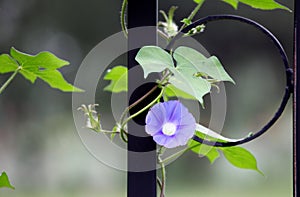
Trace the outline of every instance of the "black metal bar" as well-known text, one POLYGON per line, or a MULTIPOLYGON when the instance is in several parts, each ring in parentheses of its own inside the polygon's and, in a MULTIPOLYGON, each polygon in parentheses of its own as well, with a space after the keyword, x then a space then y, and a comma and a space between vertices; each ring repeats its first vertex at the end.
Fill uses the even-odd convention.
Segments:
MULTIPOLYGON (((290 97, 294 90, 293 81, 293 70, 290 68, 288 58, 281 44, 275 36, 267 29, 265 27, 254 21, 244 17, 233 15, 224 15, 214 15, 205 17, 194 22, 181 31, 182 33, 186 33, 193 28, 197 27, 199 25, 205 24, 207 27, 209 22, 224 20, 232 20, 248 24, 256 28, 267 36, 274 44, 278 50, 281 56, 285 70, 286 78, 286 83, 285 92, 280 105, 273 117, 258 131, 252 135, 240 140, 233 142, 220 142, 210 141, 201 138, 195 135, 192 139, 201 143, 212 146, 224 147, 235 146, 243 144, 251 141, 259 137, 270 129, 279 118, 282 114, 290 97)), ((176 41, 181 38, 185 34, 177 34, 169 44, 166 48, 170 50, 176 41)))
MULTIPOLYGON (((139 137, 138 134, 145 131, 144 126, 139 125, 132 121, 128 122, 128 173, 127 197, 154 197, 157 195, 156 186, 156 145, 152 138, 153 137, 139 137), (140 171, 140 166, 148 166, 149 171, 140 171)), ((129 0, 128 7, 128 29, 132 28, 146 26, 156 26, 157 20, 157 0, 129 0)), ((137 43, 141 43, 149 45, 156 45, 156 31, 154 27, 153 32, 147 33, 147 35, 143 35, 143 32, 134 31, 134 33, 129 30, 128 41, 129 48, 132 48, 129 46, 136 46, 137 43)), ((133 50, 128 52, 128 68, 130 69, 137 65, 135 58, 137 50, 133 50)), ((143 84, 136 84, 135 76, 129 72, 128 75, 128 84, 129 92, 133 92, 132 88, 143 84)))
POLYGON ((293 154, 294 158, 293 158, 294 187, 293 192, 294 196, 298 196, 299 192, 298 188, 300 187, 299 182, 300 172, 299 168, 300 156, 298 153, 300 152, 300 144, 299 146, 300 140, 300 103, 299 105, 300 99, 300 87, 298 87, 298 84, 300 84, 300 69, 297 68, 300 64, 300 42, 299 38, 300 34, 300 2, 296 0, 295 1, 295 9, 294 13, 295 19, 294 17, 295 22, 294 41, 294 74, 295 72, 294 79, 294 94, 293 111, 294 109, 293 132, 294 130, 293 137, 294 141, 293 154))

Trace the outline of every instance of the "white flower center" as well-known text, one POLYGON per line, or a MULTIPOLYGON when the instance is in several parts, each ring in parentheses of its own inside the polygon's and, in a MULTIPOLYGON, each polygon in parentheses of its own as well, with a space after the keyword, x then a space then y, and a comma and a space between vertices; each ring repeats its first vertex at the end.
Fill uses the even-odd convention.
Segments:
POLYGON ((162 130, 163 134, 168 135, 166 136, 171 136, 175 134, 176 130, 176 125, 172 123, 167 122, 169 123, 165 123, 163 126, 162 130))

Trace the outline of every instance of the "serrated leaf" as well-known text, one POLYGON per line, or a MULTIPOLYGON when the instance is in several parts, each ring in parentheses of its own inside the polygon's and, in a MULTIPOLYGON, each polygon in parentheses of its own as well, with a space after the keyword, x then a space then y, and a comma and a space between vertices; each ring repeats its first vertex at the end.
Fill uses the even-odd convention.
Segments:
POLYGON ((246 169, 254 170, 258 172, 263 175, 263 173, 258 169, 257 164, 256 158, 247 150, 245 148, 239 147, 224 147, 225 148, 220 148, 220 151, 221 149, 226 159, 234 166, 239 168, 246 169))
POLYGON ((238 3, 242 3, 252 7, 253 8, 265 10, 283 9, 291 12, 291 10, 285 6, 284 6, 273 0, 221 0, 224 2, 229 4, 235 8, 236 9, 237 9, 238 3))
POLYGON ((167 68, 169 69, 174 68, 174 64, 171 55, 161 48, 156 46, 145 46, 140 49, 135 59, 142 67, 144 72, 144 77, 146 78, 150 73, 155 72, 161 72, 167 68))
POLYGON ((202 144, 193 140, 190 140, 188 143, 188 147, 192 149, 190 150, 199 155, 206 156, 212 165, 218 157, 219 158, 220 155, 216 147, 210 146, 208 146, 204 144, 202 144))
POLYGON ((0 177, 0 188, 7 187, 5 188, 15 189, 14 186, 12 186, 6 173, 4 172, 3 171, 0 177))
POLYGON ((12 59, 9 55, 5 54, 1 55, 0 56, 0 74, 6 74, 4 73, 14 72, 18 67, 19 66, 16 61, 12 59))
MULTIPOLYGON (((73 85, 67 82, 62 75, 57 69, 69 64, 70 63, 57 57, 49 52, 42 52, 34 56, 32 55, 26 54, 15 49, 16 48, 11 48, 10 55, 12 56, 6 55, 2 55, 2 60, 10 63, 10 68, 11 66, 10 72, 14 71, 20 66, 21 68, 19 72, 23 76, 33 84, 37 78, 39 78, 50 85, 53 88, 60 89, 58 90, 69 92, 82 92, 82 90, 73 86, 73 85), (17 67, 13 70, 11 69, 13 66, 17 67)), ((7 67, 6 70, 10 70, 7 67)))
POLYGON ((127 92, 128 90, 128 82, 127 67, 121 66, 117 66, 112 69, 108 70, 105 76, 104 75, 104 80, 109 80, 111 81, 109 85, 104 88, 105 91, 108 91, 116 93, 124 91, 127 92))
POLYGON ((175 97, 187 99, 193 100, 197 100, 196 98, 185 92, 177 88, 173 85, 172 84, 168 84, 165 88, 164 93, 167 97, 175 97))

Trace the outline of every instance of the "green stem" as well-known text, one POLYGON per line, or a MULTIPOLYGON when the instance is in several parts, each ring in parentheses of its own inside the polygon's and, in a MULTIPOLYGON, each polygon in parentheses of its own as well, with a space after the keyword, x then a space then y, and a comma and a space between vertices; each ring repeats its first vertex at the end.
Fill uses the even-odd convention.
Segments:
POLYGON ((128 4, 128 0, 123 0, 122 6, 121 9, 121 15, 120 17, 122 30, 126 38, 128 38, 128 29, 127 29, 125 16, 126 10, 128 4))
POLYGON ((126 132, 122 129, 121 128, 121 132, 120 135, 122 140, 126 143, 128 142, 128 137, 126 132))
POLYGON ((97 132, 106 134, 119 133, 119 132, 110 131, 106 130, 94 130, 97 132))
POLYGON ((3 92, 12 81, 18 73, 21 68, 22 67, 18 67, 14 72, 5 83, 1 86, 0 90, 0 94, 3 92))
POLYGON ((143 100, 152 93, 158 88, 158 85, 156 85, 148 92, 135 102, 128 107, 130 111, 130 109, 131 109, 143 100))
POLYGON ((158 161, 161 167, 161 180, 158 178, 157 178, 161 192, 160 197, 165 197, 166 178, 166 174, 165 163, 187 152, 188 151, 201 145, 200 143, 190 147, 188 147, 170 156, 163 160, 162 161, 161 156, 166 148, 162 147, 159 150, 158 156, 158 161))
POLYGON ((169 78, 169 77, 173 75, 173 73, 168 69, 166 69, 166 73, 165 74, 162 78, 159 83, 159 86, 162 86, 166 84, 167 82, 168 84, 169 78))
POLYGON ((142 101, 152 93, 159 87, 163 85, 170 75, 172 75, 172 73, 170 72, 168 73, 167 71, 167 74, 163 76, 161 80, 159 81, 157 85, 156 85, 143 96, 132 104, 125 109, 121 115, 120 120, 119 118, 119 123, 121 124, 126 115, 129 111, 131 109, 142 101))
POLYGON ((161 185, 161 192, 160 197, 165 197, 165 193, 166 179, 166 172, 164 163, 160 163, 161 167, 161 171, 162 175, 160 176, 162 176, 161 185))
MULTIPOLYGON (((206 0, 201 0, 191 13, 188 17, 187 19, 191 21, 192 21, 194 17, 202 6, 205 1, 206 0)), ((181 27, 178 32, 181 32, 187 25, 184 23, 181 27)))
POLYGON ((158 175, 157 177, 157 183, 160 189, 161 191, 162 189, 162 182, 159 177, 158 175))
POLYGON ((152 93, 158 88, 158 85, 155 86, 148 92, 143 96, 136 101, 125 109, 122 114, 119 121, 121 123, 125 117, 125 116, 129 111, 131 109, 143 100, 152 93))
POLYGON ((162 161, 161 156, 163 153, 165 149, 163 146, 161 146, 158 154, 158 161, 161 167, 161 179, 160 186, 161 190, 160 197, 165 197, 165 193, 166 181, 166 174, 165 163, 162 161))
POLYGON ((136 113, 132 115, 124 121, 121 125, 121 129, 125 128, 124 127, 130 120, 139 115, 143 112, 149 108, 154 104, 162 97, 164 90, 164 88, 162 88, 160 93, 155 99, 142 109, 136 113))

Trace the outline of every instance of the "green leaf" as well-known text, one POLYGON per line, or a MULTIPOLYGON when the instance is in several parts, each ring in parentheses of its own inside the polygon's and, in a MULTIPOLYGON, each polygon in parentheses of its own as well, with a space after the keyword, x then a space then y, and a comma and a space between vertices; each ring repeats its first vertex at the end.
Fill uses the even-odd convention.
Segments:
POLYGON ((108 91, 116 93, 124 91, 127 92, 128 90, 128 82, 127 77, 128 79, 127 72, 127 67, 121 66, 117 66, 112 69, 108 70, 104 78, 104 80, 110 80, 111 82, 111 83, 103 89, 106 91, 108 91))
POLYGON ((238 0, 221 0, 224 2, 229 4, 235 9, 239 8, 238 7, 238 2, 239 4, 238 0))
POLYGON ((188 26, 189 25, 193 22, 189 19, 187 18, 185 18, 181 20, 181 22, 188 26))
POLYGON ((37 70, 39 70, 39 68, 50 69, 57 69, 69 64, 70 63, 66 61, 58 58, 56 56, 49 52, 42 52, 38 54, 35 56, 29 55, 16 50, 17 49, 11 48, 11 52, 10 52, 12 57, 17 60, 24 69, 37 70))
POLYGON ((66 81, 62 75, 57 69, 69 64, 70 63, 57 57, 49 52, 42 52, 34 56, 20 52, 12 47, 10 53, 11 57, 8 55, 2 55, 0 59, 6 62, 5 66, 6 66, 5 70, 1 68, 2 70, 11 72, 15 70, 20 66, 21 70, 18 72, 22 75, 28 80, 33 83, 34 83, 37 78, 39 78, 45 82, 53 88, 59 89, 59 90, 67 92, 80 92, 84 91, 75 87, 71 84, 66 81), (13 70, 13 66, 15 69, 13 70))
POLYGON ((7 175, 5 172, 2 172, 1 176, 0 177, 0 188, 4 187, 12 189, 15 189, 15 187, 11 185, 11 184, 7 175))
POLYGON ((32 83, 34 83, 37 78, 37 75, 36 74, 25 69, 22 69, 18 72, 21 73, 23 76, 24 77, 32 83))
POLYGON ((113 141, 115 137, 118 132, 119 128, 118 126, 114 126, 110 137, 111 141, 113 141))
POLYGON ((195 3, 200 4, 204 2, 204 0, 193 0, 195 3))
POLYGON ((253 8, 265 10, 283 9, 288 11, 292 11, 290 9, 285 6, 282 5, 273 0, 221 0, 224 2, 229 4, 236 9, 237 9, 239 3, 242 3, 252 7, 253 8))
POLYGON ((258 172, 263 175, 263 173, 259 170, 257 166, 257 162, 254 156, 247 150, 241 147, 227 147, 225 148, 219 148, 223 153, 225 157, 233 166, 244 169, 249 169, 254 170, 258 172))
MULTIPOLYGON (((263 173, 258 169, 256 160, 255 158, 250 152, 243 148, 239 147, 226 147, 222 148, 210 146, 205 145, 193 140, 189 140, 188 147, 194 152, 198 154, 206 156, 210 161, 212 163, 219 157, 219 153, 218 150, 222 151, 225 157, 230 163, 236 167, 244 169, 249 169, 254 170, 258 172, 263 175, 263 173)), ((217 139, 206 134, 198 131, 196 131, 195 135, 203 139, 205 139, 209 141, 216 141, 217 139)), ((219 140, 217 141, 221 141, 225 142, 223 140, 219 140)))
POLYGON ((198 73, 199 72, 207 74, 209 76, 214 79, 221 81, 228 81, 234 83, 233 79, 229 76, 216 56, 212 56, 209 58, 207 58, 203 55, 197 51, 191 48, 182 46, 176 49, 174 53, 174 57, 177 62, 177 65, 178 69, 187 70, 192 74, 198 73))
POLYGON ((212 165, 218 157, 219 158, 220 155, 216 147, 205 145, 193 140, 190 140, 188 143, 188 147, 192 149, 190 150, 199 155, 206 156, 212 165))
MULTIPOLYGON (((174 65, 172 56, 164 50, 159 47, 155 46, 146 46, 141 48, 136 57, 136 61, 141 65, 144 71, 144 76, 147 77, 149 73, 156 72, 161 72, 166 69, 169 69, 173 75, 169 78, 169 82, 178 90, 183 91, 179 93, 179 94, 189 98, 193 97, 197 99, 203 106, 203 96, 210 92, 212 83, 208 77, 212 78, 216 81, 229 81, 235 83, 231 78, 226 72, 217 58, 213 56, 209 58, 207 58, 200 53, 193 49, 186 47, 180 47, 175 50, 173 56, 177 64, 176 68, 174 65), (208 78, 198 77, 199 73, 203 73, 208 78), (185 96, 182 92, 186 92, 185 96)), ((169 94, 172 91, 168 91, 169 94)))
POLYGON ((61 73, 57 70, 43 70, 41 71, 35 72, 36 76, 43 80, 44 82, 49 83, 47 84, 51 86, 50 87, 58 89, 65 92, 81 92, 82 90, 73 86, 64 79, 61 73))
POLYGON ((19 66, 16 61, 12 59, 9 55, 5 54, 1 55, 0 56, 0 74, 6 74, 4 73, 14 72, 18 67, 19 66))
POLYGON ((171 76, 169 82, 177 88, 193 96, 198 99, 198 100, 204 107, 203 100, 203 96, 210 92, 211 86, 211 85, 208 81, 201 78, 198 78, 192 75, 188 70, 180 69, 182 67, 177 66, 176 69, 172 69, 173 76, 171 76))
POLYGON ((167 68, 169 69, 174 68, 174 64, 171 55, 164 50, 159 47, 155 46, 145 46, 140 49, 135 59, 142 66, 144 73, 144 77, 146 78, 150 73, 155 72, 161 72, 167 68))
POLYGON ((235 83, 230 76, 226 72, 217 58, 213 56, 209 58, 207 58, 197 51, 191 48, 182 46, 177 48, 174 52, 173 56, 177 63, 177 68, 169 68, 174 75, 170 79, 170 83, 172 84, 177 88, 193 96, 198 99, 203 106, 203 96, 210 92, 211 87, 211 83, 206 79, 197 76, 198 73, 204 73, 214 79, 221 81, 229 81, 235 83))
POLYGON ((165 88, 164 93, 167 97, 175 97, 187 99, 193 100, 197 100, 196 98, 185 92, 177 88, 173 85, 172 84, 168 84, 165 88))

